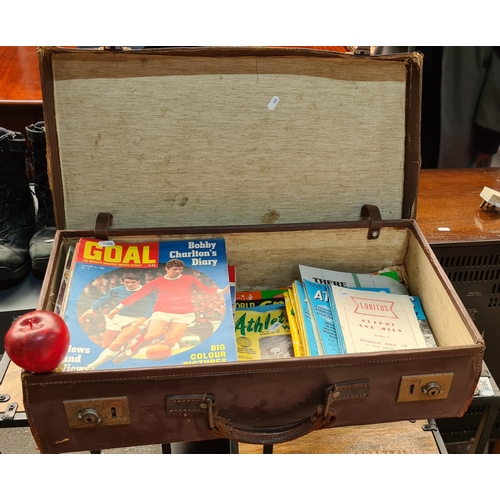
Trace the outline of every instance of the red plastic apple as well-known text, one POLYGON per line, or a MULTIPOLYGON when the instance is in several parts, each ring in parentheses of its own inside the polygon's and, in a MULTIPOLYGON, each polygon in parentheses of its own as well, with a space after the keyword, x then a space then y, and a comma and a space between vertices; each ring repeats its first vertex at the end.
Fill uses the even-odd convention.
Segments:
POLYGON ((18 366, 26 370, 37 373, 44 373, 52 371, 60 366, 69 348, 70 336, 68 328, 64 320, 54 312, 43 310, 36 310, 24 314, 13 322, 4 339, 4 348, 10 359, 18 366))

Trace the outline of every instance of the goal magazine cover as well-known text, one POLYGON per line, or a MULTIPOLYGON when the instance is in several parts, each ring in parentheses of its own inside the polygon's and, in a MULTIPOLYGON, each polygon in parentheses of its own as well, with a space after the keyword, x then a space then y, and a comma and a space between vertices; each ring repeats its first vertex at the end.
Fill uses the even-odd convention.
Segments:
POLYGON ((224 238, 175 240, 155 242, 118 242, 81 238, 76 246, 65 311, 62 313, 70 332, 70 347, 63 363, 64 371, 127 369, 173 365, 208 364, 238 361, 225 242, 224 238))

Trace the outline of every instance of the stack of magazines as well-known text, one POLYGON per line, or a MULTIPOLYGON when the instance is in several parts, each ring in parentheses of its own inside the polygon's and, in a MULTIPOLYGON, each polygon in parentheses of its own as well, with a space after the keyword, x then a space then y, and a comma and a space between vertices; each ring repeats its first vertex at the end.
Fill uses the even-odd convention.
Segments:
POLYGON ((401 275, 402 269, 391 269, 368 274, 346 273, 332 270, 299 265, 301 280, 294 281, 291 286, 284 289, 236 292, 235 327, 238 359, 242 361, 277 358, 347 354, 363 352, 436 347, 436 343, 424 313, 419 297, 409 295, 401 275))
POLYGON ((328 355, 389 350, 436 347, 436 343, 425 316, 419 297, 409 295, 405 285, 399 281, 397 272, 391 271, 386 274, 364 274, 348 273, 299 265, 301 281, 295 281, 288 292, 290 306, 289 312, 296 320, 298 335, 295 343, 297 347, 295 355, 328 355))

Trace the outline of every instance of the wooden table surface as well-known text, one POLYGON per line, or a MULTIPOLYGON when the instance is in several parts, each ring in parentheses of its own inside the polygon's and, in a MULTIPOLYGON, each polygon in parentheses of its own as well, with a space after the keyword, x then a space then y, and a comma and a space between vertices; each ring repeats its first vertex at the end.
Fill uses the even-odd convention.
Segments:
POLYGON ((485 169, 456 169, 422 170, 420 176, 419 191, 416 220, 430 244, 482 242, 500 240, 500 210, 486 211, 479 208, 482 200, 480 194, 485 185, 500 192, 500 168, 489 168, 485 169), (450 231, 441 231, 437 228, 448 228, 450 231))
POLYGON ((0 104, 30 105, 35 104, 42 104, 41 82, 40 77, 37 50, 36 46, 0 46, 0 104))
MULTIPOLYGON (((418 420, 414 422, 407 421, 390 423, 359 426, 341 427, 313 432, 303 437, 286 443, 278 444, 273 446, 273 454, 438 454, 439 450, 431 431, 424 431, 422 426, 429 423, 425 420, 418 420)), ((263 454, 263 447, 259 445, 252 445, 239 443, 239 454, 263 454)))
POLYGON ((43 114, 41 83, 37 51, 36 46, 0 46, 0 127, 25 134, 25 127, 44 119, 43 114))

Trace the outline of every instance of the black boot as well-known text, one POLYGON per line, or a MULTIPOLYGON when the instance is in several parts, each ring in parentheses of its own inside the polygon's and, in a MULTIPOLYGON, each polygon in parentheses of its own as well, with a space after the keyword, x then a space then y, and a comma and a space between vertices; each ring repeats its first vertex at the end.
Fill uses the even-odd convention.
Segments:
POLYGON ((34 218, 35 214, 34 201, 29 185, 29 181, 27 176, 25 155, 27 148, 24 136, 18 132, 13 132, 0 127, 0 282, 13 282, 23 278, 30 273, 31 266, 29 252, 29 243, 34 231, 34 218))
POLYGON ((35 221, 35 233, 30 242, 29 247, 29 252, 34 273, 42 277, 46 270, 52 248, 56 230, 52 196, 50 190, 47 172, 46 138, 44 121, 41 121, 26 127, 27 138, 32 142, 32 157, 35 174, 35 192, 38 203, 35 221))

